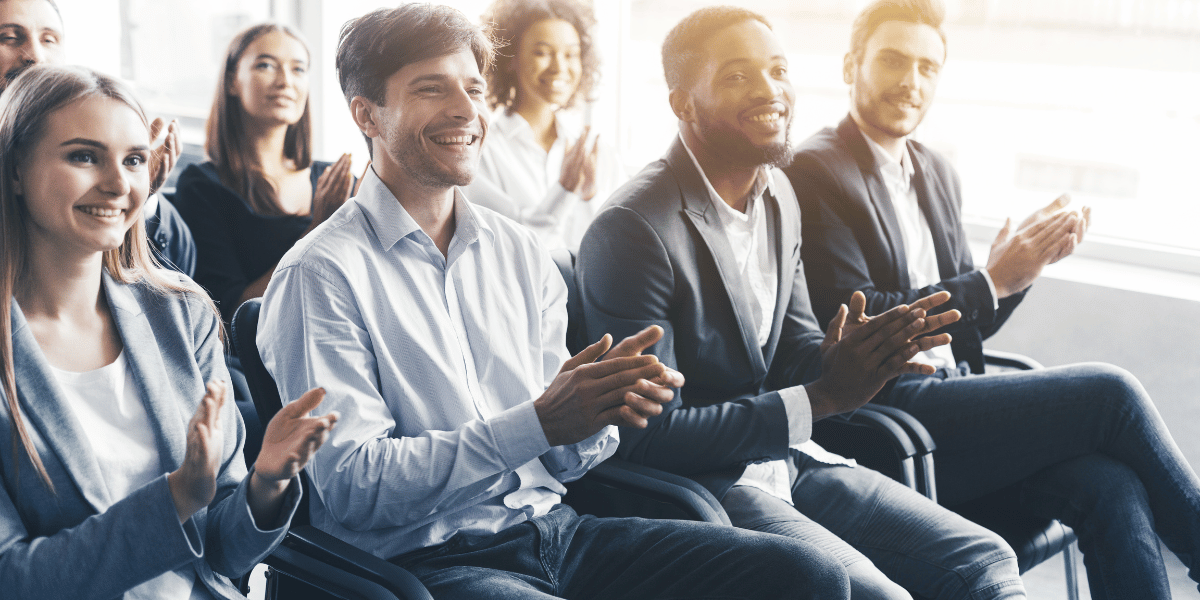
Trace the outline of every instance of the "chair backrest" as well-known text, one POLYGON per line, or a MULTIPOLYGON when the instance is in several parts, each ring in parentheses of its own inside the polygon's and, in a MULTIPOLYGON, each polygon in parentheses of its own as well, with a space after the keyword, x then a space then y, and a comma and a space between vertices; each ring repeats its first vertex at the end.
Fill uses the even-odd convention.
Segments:
POLYGON ((551 255, 566 284, 568 295, 567 303, 568 321, 566 336, 566 347, 573 356, 587 346, 584 330, 582 301, 577 283, 575 268, 575 256, 569 249, 561 248, 551 251, 551 255))
POLYGON ((255 298, 247 301, 240 306, 235 313, 231 323, 231 337, 239 358, 257 412, 264 427, 282 407, 282 401, 275 382, 265 367, 259 354, 256 341, 261 299, 255 298))

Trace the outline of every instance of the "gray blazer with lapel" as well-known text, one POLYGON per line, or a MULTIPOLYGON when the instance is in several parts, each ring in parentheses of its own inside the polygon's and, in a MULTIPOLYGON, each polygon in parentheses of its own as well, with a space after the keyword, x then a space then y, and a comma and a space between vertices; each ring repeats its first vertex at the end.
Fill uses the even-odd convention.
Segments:
POLYGON ((664 158, 651 164, 615 193, 586 233, 581 245, 577 270, 585 314, 586 334, 593 340, 608 332, 618 340, 654 323, 665 328, 665 338, 647 351, 684 374, 687 383, 645 430, 623 429, 619 452, 627 459, 693 477, 720 498, 739 477, 747 463, 785 458, 788 452, 787 416, 777 390, 813 380, 820 374, 820 346, 823 336, 810 309, 800 250, 800 221, 791 187, 780 173, 774 173, 777 198, 764 194, 770 245, 775 250, 779 285, 771 333, 765 348, 758 347, 749 286, 737 269, 733 253, 705 184, 678 137, 664 158))
POLYGON ((246 469, 241 452, 245 430, 230 393, 222 418, 225 444, 215 500, 180 526, 165 476, 179 467, 185 455, 187 426, 204 393, 204 382, 215 378, 229 384, 217 318, 196 297, 158 294, 145 284, 118 284, 105 273, 102 284, 130 366, 157 436, 163 475, 123 498, 111 498, 81 426, 63 398, 52 373, 15 300, 12 304, 13 349, 19 401, 26 425, 56 489, 53 493, 45 486, 22 450, 19 467, 14 464, 11 415, 0 401, 0 478, 4 493, 0 495, 0 576, 6 598, 119 598, 128 589, 169 570, 192 565, 199 578, 216 598, 241 598, 227 578, 242 575, 280 543, 300 495, 296 484, 285 503, 280 527, 270 531, 258 531, 246 505, 246 469))

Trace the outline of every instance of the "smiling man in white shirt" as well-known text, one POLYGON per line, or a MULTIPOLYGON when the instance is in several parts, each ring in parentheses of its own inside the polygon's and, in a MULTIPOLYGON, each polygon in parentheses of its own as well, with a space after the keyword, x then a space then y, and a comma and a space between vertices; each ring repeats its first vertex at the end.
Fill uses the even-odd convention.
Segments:
POLYGON ((439 598, 845 598, 845 573, 834 560, 810 545, 703 523, 581 517, 560 503, 564 486, 612 454, 618 444, 617 425, 640 428, 670 400, 683 377, 640 351, 661 337, 661 330, 649 327, 608 350, 608 336, 571 359, 565 350, 566 286, 553 262, 531 232, 489 210, 469 204, 457 187, 470 183, 488 134, 483 75, 492 51, 489 41, 463 14, 446 7, 412 4, 367 14, 344 27, 337 55, 339 77, 356 123, 369 141, 374 160, 357 196, 295 246, 280 263, 264 298, 258 340, 264 360, 286 398, 294 388, 319 379, 327 392, 321 410, 337 410, 342 416, 336 432, 310 465, 313 525, 409 569, 439 598))

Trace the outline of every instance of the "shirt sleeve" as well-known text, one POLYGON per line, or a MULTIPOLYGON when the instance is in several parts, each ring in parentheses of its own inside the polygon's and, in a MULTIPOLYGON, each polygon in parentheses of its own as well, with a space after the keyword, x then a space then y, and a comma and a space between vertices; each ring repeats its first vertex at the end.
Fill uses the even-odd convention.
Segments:
POLYGON ((992 299, 993 309, 998 311, 999 307, 999 299, 994 282, 988 270, 985 268, 980 270, 986 282, 992 299))
POLYGON ((804 443, 811 438, 813 421, 811 406, 806 389, 802 386, 795 386, 778 390, 784 405, 787 417, 789 432, 789 446, 794 446, 804 443))
POLYGON ((284 402, 297 398, 310 388, 322 386, 327 394, 315 414, 338 411, 341 416, 328 441, 307 467, 314 490, 333 518, 350 530, 360 531, 428 522, 437 514, 473 505, 504 492, 511 472, 550 450, 530 399, 487 419, 474 419, 448 431, 427 430, 410 437, 397 434, 400 406, 430 406, 439 399, 422 397, 421 389, 407 389, 385 398, 370 335, 351 283, 338 269, 302 264, 285 266, 276 271, 265 294, 260 318, 258 344, 266 366, 275 379, 284 402))

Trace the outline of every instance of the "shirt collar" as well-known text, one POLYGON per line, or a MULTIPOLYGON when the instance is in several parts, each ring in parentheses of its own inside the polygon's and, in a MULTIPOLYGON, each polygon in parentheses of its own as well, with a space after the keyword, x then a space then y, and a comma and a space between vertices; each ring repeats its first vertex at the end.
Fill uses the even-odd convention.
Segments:
MULTIPOLYGON (((763 165, 759 169, 756 179, 748 198, 746 216, 750 215, 757 200, 762 197, 764 191, 769 192, 772 196, 776 196, 774 185, 774 179, 771 175, 771 166, 763 165)), ((728 205, 720 196, 712 185, 681 132, 679 138, 688 155, 709 192, 711 201, 718 206, 723 205, 732 212, 742 215, 728 205)))
POLYGON ((864 133, 860 132, 867 143, 879 166, 880 172, 894 179, 898 179, 905 184, 909 184, 915 172, 909 150, 905 140, 905 148, 900 160, 898 161, 880 145, 864 133))
MULTIPOLYGON (((419 242, 431 241, 420 227, 377 175, 372 166, 367 172, 355 200, 362 208, 383 249, 388 251, 400 240, 411 236, 419 242)), ((495 241, 495 234, 489 225, 479 219, 475 209, 464 197, 459 188, 454 187, 454 210, 456 225, 451 244, 460 243, 469 245, 479 238, 482 231, 491 242, 495 241)))
MULTIPOLYGON (((514 139, 523 137, 533 142, 533 132, 531 127, 524 117, 508 107, 500 106, 493 111, 488 128, 508 139, 514 139)), ((555 127, 560 139, 577 139, 581 128, 577 126, 573 119, 567 118, 562 111, 556 111, 555 116, 555 127)))

